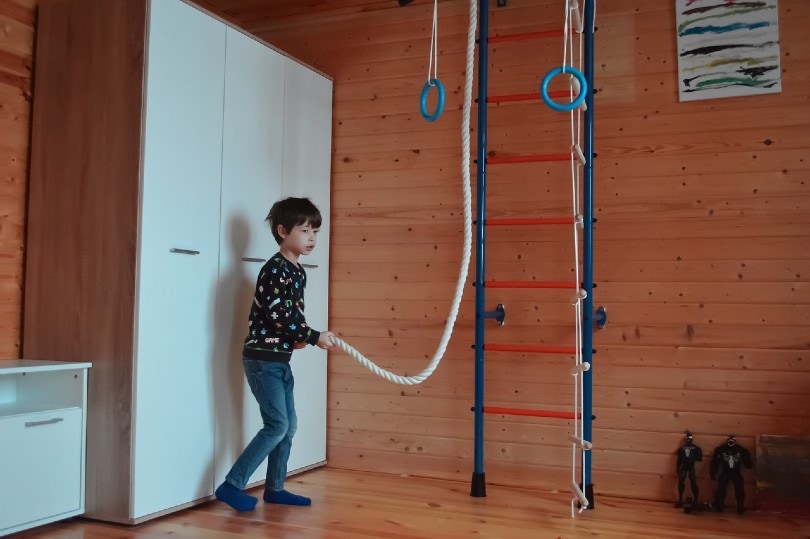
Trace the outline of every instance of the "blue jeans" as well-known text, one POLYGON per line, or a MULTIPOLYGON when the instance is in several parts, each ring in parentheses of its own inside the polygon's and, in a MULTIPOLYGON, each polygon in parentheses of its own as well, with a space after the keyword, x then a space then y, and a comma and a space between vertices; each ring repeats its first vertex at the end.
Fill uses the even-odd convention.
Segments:
POLYGON ((250 477, 266 457, 268 461, 265 490, 282 490, 285 481, 292 440, 297 428, 297 420, 293 396, 294 383, 293 374, 289 363, 281 362, 272 362, 243 358, 243 367, 251 390, 259 405, 263 422, 263 426, 241 454, 226 477, 226 481, 240 489, 244 489, 250 477))

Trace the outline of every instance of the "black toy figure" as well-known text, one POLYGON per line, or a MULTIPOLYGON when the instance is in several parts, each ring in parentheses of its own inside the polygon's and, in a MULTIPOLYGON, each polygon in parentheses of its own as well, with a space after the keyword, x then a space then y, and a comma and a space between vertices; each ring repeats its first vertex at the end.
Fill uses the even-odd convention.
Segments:
POLYGON ((683 506, 683 496, 685 485, 685 478, 689 478, 691 489, 693 495, 691 503, 697 504, 699 491, 696 480, 695 469, 695 462, 702 462, 702 449, 698 446, 693 444, 693 434, 687 431, 685 437, 684 445, 677 452, 677 460, 676 469, 678 476, 678 500, 674 507, 679 508, 683 506))
POLYGON ((710 466, 710 477, 717 480, 717 486, 712 506, 716 512, 723 512, 726 490, 730 479, 734 486, 738 513, 744 513, 744 484, 741 467, 752 468, 753 464, 748 450, 737 444, 733 435, 728 438, 726 443, 719 446, 715 449, 710 466))

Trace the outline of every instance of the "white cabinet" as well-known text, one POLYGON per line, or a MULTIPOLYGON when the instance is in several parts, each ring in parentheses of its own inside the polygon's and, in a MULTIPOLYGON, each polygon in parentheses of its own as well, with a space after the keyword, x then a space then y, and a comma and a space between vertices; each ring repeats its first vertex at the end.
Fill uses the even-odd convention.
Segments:
POLYGON ((88 363, 68 363, 22 360, 0 360, 0 486, 0 536, 81 514, 84 510, 86 387, 88 363))
MULTIPOLYGON (((278 248, 264 219, 272 203, 287 193, 312 196, 324 215, 324 231, 328 231, 331 122, 331 81, 180 0, 40 0, 36 62, 24 318, 23 354, 33 358, 93 361, 88 422, 87 516, 95 519, 135 523, 206 500, 262 422, 241 370, 241 349, 258 268, 278 248)), ((294 358, 294 368, 311 355, 295 386, 300 418, 289 470, 302 469, 325 461, 326 373, 325 353, 310 348, 294 358)), ((308 269, 307 316, 317 329, 327 329, 328 235, 321 236, 316 269, 308 269)))

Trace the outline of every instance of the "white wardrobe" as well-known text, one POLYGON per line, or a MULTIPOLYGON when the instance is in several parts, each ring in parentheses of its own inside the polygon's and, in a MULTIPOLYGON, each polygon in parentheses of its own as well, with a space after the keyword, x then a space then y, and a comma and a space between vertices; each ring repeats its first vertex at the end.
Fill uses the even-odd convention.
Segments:
MULTIPOLYGON (((256 227, 271 209, 267 202, 288 196, 308 197, 320 208, 323 220, 318 245, 313 253, 301 260, 307 274, 307 321, 315 329, 327 330, 328 317, 329 205, 332 83, 315 72, 268 49, 248 36, 229 29, 227 36, 220 245, 220 312, 223 318, 216 326, 228 332, 219 341, 218 357, 240 358, 257 274, 263 263, 278 248, 268 226, 256 227), (254 121, 258 110, 264 118, 285 118, 283 123, 254 121)), ((326 427, 326 351, 309 346, 294 353, 292 365, 295 377, 298 426, 288 466, 289 471, 304 470, 325 461, 326 427)), ((217 437, 215 476, 222 479, 241 451, 262 424, 258 408, 245 382, 240 361, 221 363, 220 380, 225 380, 232 393, 243 393, 243 398, 217 402, 217 430, 224 434, 217 437), (243 418, 243 422, 233 423, 234 416, 243 418)), ((250 482, 264 481, 266 469, 262 465, 250 482)))
MULTIPOLYGON (((208 499, 262 422, 241 370, 241 348, 257 272, 277 246, 264 219, 272 203, 285 195, 310 196, 325 217, 316 253, 301 260, 308 266, 307 319, 314 328, 327 329, 329 207, 332 81, 181 0, 41 0, 36 63, 23 348, 25 358, 93 362, 88 394, 86 515, 99 519, 134 523, 208 499)), ((288 468, 292 472, 325 463, 326 395, 326 352, 310 347, 294 355, 299 423, 288 468)), ((253 479, 264 479, 263 468, 253 479)))

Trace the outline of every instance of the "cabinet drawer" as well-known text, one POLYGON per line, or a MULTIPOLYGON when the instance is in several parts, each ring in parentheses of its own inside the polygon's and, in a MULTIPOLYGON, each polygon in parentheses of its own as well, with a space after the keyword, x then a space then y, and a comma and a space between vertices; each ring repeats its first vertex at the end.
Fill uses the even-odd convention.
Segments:
POLYGON ((5 529, 80 509, 83 465, 82 460, 82 410, 76 407, 57 410, 4 417, 0 417, 0 484, 2 488, 2 502, 0 506, 0 534, 5 529))

